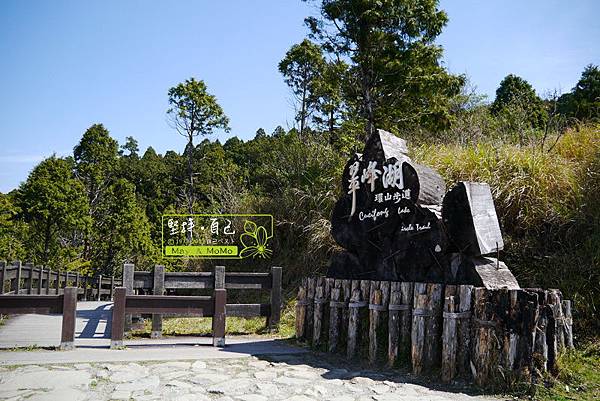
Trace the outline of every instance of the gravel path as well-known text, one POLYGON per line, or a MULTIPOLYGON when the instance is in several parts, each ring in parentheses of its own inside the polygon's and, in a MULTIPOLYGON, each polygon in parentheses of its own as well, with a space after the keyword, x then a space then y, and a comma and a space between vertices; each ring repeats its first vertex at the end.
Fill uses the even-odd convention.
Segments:
POLYGON ((230 401, 234 400, 253 401, 288 400, 299 401, 322 400, 350 401, 385 400, 454 401, 497 400, 490 397, 470 396, 460 392, 439 391, 420 385, 408 382, 407 378, 370 371, 353 371, 330 365, 317 356, 304 354, 272 356, 261 359, 254 357, 189 361, 127 363, 105 363, 61 365, 32 365, 16 367, 0 367, 0 399, 23 400, 159 400, 201 401, 208 400, 230 401))

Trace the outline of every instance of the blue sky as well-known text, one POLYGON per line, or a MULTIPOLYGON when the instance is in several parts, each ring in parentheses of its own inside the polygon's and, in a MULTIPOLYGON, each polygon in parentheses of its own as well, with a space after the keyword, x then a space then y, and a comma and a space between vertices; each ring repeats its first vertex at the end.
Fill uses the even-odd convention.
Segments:
MULTIPOLYGON (((291 45, 302 40, 306 33, 302 18, 314 12, 313 6, 297 0, 161 1, 35 1, 5 0, 0 3, 0 181, 0 192, 6 192, 18 186, 37 162, 53 153, 64 156, 70 153, 87 127, 98 122, 103 123, 121 144, 126 136, 135 136, 143 150, 152 145, 159 153, 171 149, 182 151, 185 143, 166 123, 167 89, 191 76, 205 80, 211 93, 215 94, 231 121, 232 133, 212 136, 221 140, 233 135, 249 140, 260 126, 270 133, 277 125, 292 126, 293 114, 289 92, 277 70, 277 64, 291 45)), ((528 80, 541 95, 552 89, 571 90, 587 63, 600 64, 600 22, 600 1, 454 1, 446 0, 440 4, 451 20, 438 41, 445 49, 444 61, 451 72, 467 74, 478 90, 492 98, 500 80, 510 72, 528 80)))

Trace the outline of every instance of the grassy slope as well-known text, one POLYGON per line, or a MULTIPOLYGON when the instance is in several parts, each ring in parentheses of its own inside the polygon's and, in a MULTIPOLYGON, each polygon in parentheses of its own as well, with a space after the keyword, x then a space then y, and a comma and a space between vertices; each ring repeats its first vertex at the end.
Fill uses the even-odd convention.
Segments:
POLYGON ((582 401, 600 400, 600 338, 595 343, 591 343, 577 350, 563 354, 559 360, 560 373, 558 377, 554 379, 550 379, 543 385, 537 386, 536 391, 535 400, 546 401, 565 401, 569 400, 582 401))

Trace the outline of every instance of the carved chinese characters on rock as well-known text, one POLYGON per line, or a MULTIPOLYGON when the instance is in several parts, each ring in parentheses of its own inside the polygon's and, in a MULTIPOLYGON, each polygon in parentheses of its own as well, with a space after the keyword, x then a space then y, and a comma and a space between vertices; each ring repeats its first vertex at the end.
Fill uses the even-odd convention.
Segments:
MULTIPOLYGON (((345 167, 342 178, 342 197, 337 201, 332 214, 332 236, 344 250, 333 255, 328 271, 328 277, 385 280, 486 284, 484 277, 489 277, 490 259, 480 256, 499 251, 503 244, 489 186, 481 183, 460 183, 447 194, 444 179, 431 168, 417 164, 409 158, 405 141, 385 131, 379 130, 368 139, 362 154, 354 154, 345 167), (496 245, 493 250, 489 244, 496 245)), ((507 269, 501 274, 492 274, 512 288, 519 286, 507 269)))

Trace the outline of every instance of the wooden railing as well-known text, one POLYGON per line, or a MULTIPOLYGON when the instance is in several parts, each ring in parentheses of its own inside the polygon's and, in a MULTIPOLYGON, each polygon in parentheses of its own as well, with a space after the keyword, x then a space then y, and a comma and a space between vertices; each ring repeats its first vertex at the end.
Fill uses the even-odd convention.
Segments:
POLYGON ((226 289, 214 289, 212 296, 175 296, 153 295, 128 295, 126 287, 115 288, 115 296, 112 317, 111 340, 111 348, 117 348, 123 346, 123 340, 125 328, 126 314, 146 313, 155 315, 170 314, 193 316, 212 317, 212 326, 213 346, 225 346, 226 294, 226 289))
POLYGON ((66 287, 63 291, 63 295, 4 295, 0 297, 0 314, 6 314, 4 315, 33 313, 38 314, 62 314, 62 324, 61 343, 60 348, 64 350, 72 349, 74 345, 77 297, 77 288, 73 287, 66 287))
POLYGON ((71 272, 67 270, 54 270, 40 266, 35 266, 31 264, 23 264, 19 261, 14 261, 9 264, 0 260, 0 295, 20 294, 33 295, 59 295, 64 293, 64 289, 68 286, 77 288, 78 299, 91 300, 112 299, 114 288, 122 285, 121 279, 113 276, 104 276, 100 275, 94 276, 82 275, 78 272, 71 272))
MULTIPOLYGON (((162 295, 167 292, 176 294, 182 290, 224 289, 247 290, 261 290, 270 292, 270 303, 239 303, 226 305, 226 316, 249 317, 266 317, 269 329, 275 329, 279 323, 281 311, 281 291, 282 267, 272 267, 270 273, 226 272, 225 267, 217 265, 213 272, 165 272, 164 266, 156 265, 153 271, 135 271, 134 264, 124 264, 122 284, 126 289, 128 295, 139 293, 162 295)), ((152 319, 152 337, 160 337, 162 333, 162 314, 154 313, 152 319)), ((127 322, 131 321, 128 316, 127 322)))

